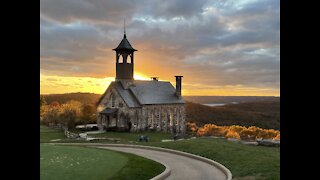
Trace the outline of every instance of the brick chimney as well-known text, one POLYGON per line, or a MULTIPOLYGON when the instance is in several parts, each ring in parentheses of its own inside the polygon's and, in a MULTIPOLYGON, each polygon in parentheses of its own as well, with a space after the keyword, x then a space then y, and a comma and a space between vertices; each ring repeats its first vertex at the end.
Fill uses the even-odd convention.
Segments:
POLYGON ((184 76, 175 76, 176 78, 176 96, 180 98, 181 98, 181 88, 182 90, 181 85, 182 77, 184 76))
POLYGON ((152 77, 150 78, 154 81, 158 81, 158 77, 152 77))

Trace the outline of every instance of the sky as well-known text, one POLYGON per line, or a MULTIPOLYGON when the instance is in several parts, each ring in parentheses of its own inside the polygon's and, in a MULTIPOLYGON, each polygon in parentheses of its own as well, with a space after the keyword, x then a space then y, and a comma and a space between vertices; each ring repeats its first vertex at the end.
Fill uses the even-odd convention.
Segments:
POLYGON ((102 94, 106 89, 115 76, 115 52, 111 50, 118 46, 123 37, 123 21, 126 20, 126 35, 133 48, 138 49, 135 53, 135 79, 148 80, 153 76, 158 76, 160 81, 169 81, 175 86, 175 75, 182 75, 182 94, 208 96, 214 95, 233 96, 280 96, 280 0, 172 0, 168 1, 160 0, 119 0, 115 1, 107 0, 40 0, 40 94, 55 94, 75 92, 88 92, 102 94))

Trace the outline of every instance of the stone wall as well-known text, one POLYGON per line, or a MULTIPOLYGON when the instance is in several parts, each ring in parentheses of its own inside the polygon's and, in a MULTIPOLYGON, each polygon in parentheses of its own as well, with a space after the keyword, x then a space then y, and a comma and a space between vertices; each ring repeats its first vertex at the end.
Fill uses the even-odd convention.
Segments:
POLYGON ((148 130, 159 131, 175 133, 184 134, 185 132, 185 109, 184 104, 169 104, 165 105, 147 105, 142 107, 142 113, 141 126, 138 128, 141 130, 148 130))
MULTIPOLYGON (((115 89, 111 89, 110 91, 106 93, 100 104, 98 106, 97 111, 98 113, 103 110, 107 107, 111 108, 113 107, 118 109, 117 115, 117 127, 124 129, 128 128, 128 123, 131 122, 131 131, 146 131, 144 130, 158 131, 175 133, 184 134, 186 129, 185 114, 185 108, 184 104, 172 104, 150 105, 145 105, 139 108, 129 108, 115 89)), ((99 115, 97 122, 100 129, 103 129, 103 125, 105 125, 105 119, 99 115)))

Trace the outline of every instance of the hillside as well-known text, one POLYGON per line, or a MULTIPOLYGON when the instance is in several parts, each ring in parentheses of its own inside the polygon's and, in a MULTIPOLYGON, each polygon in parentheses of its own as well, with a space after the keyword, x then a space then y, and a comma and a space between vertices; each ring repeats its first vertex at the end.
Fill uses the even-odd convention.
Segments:
POLYGON ((100 94, 88 93, 68 93, 64 94, 56 94, 42 95, 44 96, 47 103, 49 104, 55 101, 59 102, 61 104, 65 103, 71 100, 74 100, 79 101, 83 103, 88 103, 92 104, 96 103, 101 96, 100 94))
POLYGON ((265 101, 251 102, 235 104, 231 104, 223 106, 211 107, 195 103, 189 102, 186 105, 186 114, 188 122, 194 122, 200 126, 204 124, 211 123, 218 125, 230 125, 253 126, 257 126, 262 128, 271 129, 280 129, 280 100, 278 101, 265 101))
MULTIPOLYGON (((252 102, 263 101, 268 101, 277 102, 279 101, 279 97, 269 96, 182 96, 185 100, 190 102, 202 104, 219 103, 227 104, 235 102, 240 103, 252 102)), ((75 100, 80 101, 84 103, 95 103, 101 96, 101 94, 87 93, 82 93, 77 93, 54 94, 44 95, 46 100, 49 104, 54 101, 58 101, 60 103, 64 103, 70 100, 75 100)))
MULTIPOLYGON (((246 96, 185 96, 184 98, 188 101, 186 105, 187 121, 190 122, 195 122, 200 126, 207 123, 213 123, 217 125, 233 125, 250 126, 252 125, 264 128, 280 129, 280 97, 268 97, 246 96), (225 103, 228 105, 222 106, 211 107, 199 104, 197 103, 225 103), (227 103, 237 102, 240 104, 229 104, 227 103)), ((101 96, 100 94, 86 93, 68 93, 66 94, 56 94, 44 95, 46 101, 49 105, 52 101, 57 101, 61 104, 71 100, 76 100, 85 103, 96 103, 101 96)))
POLYGON ((233 102, 242 103, 250 102, 267 101, 278 102, 280 98, 279 97, 269 96, 184 96, 184 100, 192 102, 202 104, 219 103, 226 104, 235 103, 233 102))

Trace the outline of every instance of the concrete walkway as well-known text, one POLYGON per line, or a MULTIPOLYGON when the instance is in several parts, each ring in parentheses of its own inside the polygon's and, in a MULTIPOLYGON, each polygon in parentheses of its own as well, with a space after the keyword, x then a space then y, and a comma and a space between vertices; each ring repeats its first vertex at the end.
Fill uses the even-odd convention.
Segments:
POLYGON ((171 174, 165 180, 226 180, 227 178, 226 174, 216 167, 208 163, 185 156, 177 154, 148 149, 137 148, 123 147, 117 147, 95 146, 98 148, 108 149, 112 150, 125 152, 134 154, 148 158, 156 161, 166 165, 171 169, 171 174))

